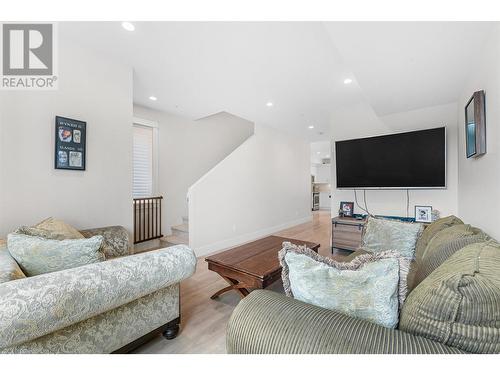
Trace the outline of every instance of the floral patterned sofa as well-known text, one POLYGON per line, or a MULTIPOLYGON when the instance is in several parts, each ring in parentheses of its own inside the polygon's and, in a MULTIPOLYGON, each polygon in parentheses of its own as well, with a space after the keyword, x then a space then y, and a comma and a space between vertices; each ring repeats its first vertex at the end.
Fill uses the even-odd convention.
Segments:
MULTIPOLYGON (((98 234, 104 237, 106 261, 31 277, 23 277, 11 281, 0 283, 0 353, 97 353, 128 352, 161 332, 169 340, 178 334, 180 319, 179 282, 195 273, 196 259, 193 250, 183 245, 170 247, 131 256, 127 231, 121 227, 107 227, 80 232, 87 238, 98 234)), ((8 255, 6 244, 0 242, 0 274, 16 274, 17 263, 8 255)))

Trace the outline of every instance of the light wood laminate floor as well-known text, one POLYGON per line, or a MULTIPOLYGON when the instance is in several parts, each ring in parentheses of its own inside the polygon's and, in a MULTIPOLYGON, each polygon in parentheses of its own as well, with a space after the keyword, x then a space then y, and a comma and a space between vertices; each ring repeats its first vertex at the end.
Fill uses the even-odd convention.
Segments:
MULTIPOLYGON (((174 353, 179 354, 216 353, 225 353, 225 336, 226 324, 234 308, 240 300, 239 295, 235 292, 227 292, 214 301, 209 297, 218 290, 228 285, 218 274, 208 270, 204 257, 198 259, 195 275, 181 283, 181 330, 178 336, 173 340, 166 340, 162 336, 158 336, 135 351, 137 353, 174 353)), ((275 233, 282 236, 319 243, 321 244, 319 253, 323 255, 330 255, 331 221, 330 211, 315 211, 311 222, 300 225, 275 233)), ((282 283, 278 281, 267 289, 283 292, 282 283)))

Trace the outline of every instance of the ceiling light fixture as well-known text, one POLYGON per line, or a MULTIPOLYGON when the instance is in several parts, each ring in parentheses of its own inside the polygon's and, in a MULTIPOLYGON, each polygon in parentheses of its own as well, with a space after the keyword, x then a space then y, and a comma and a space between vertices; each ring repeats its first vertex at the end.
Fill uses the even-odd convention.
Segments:
POLYGON ((314 127, 315 126, 312 125, 308 126, 308 129, 314 129, 314 127))
POLYGON ((125 30, 129 31, 133 31, 135 30, 135 26, 130 22, 124 21, 123 23, 122 21, 122 26, 125 30))
POLYGON ((349 78, 347 78, 344 80, 344 84, 345 84, 348 85, 346 84, 351 84, 353 80, 349 78))
POLYGON ((267 108, 268 107, 273 107, 274 106, 273 102, 269 101, 266 103, 267 108))
POLYGON ((150 96, 149 99, 153 101, 157 101, 157 97, 154 96, 150 96))

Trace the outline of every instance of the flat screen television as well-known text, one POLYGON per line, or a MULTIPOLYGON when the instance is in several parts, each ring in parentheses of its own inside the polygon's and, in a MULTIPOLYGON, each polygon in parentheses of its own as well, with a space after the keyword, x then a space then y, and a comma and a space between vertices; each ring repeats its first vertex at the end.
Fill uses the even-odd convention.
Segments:
POLYGON ((337 189, 409 189, 446 188, 446 131, 445 127, 365 138, 340 141, 335 142, 335 154, 337 189))

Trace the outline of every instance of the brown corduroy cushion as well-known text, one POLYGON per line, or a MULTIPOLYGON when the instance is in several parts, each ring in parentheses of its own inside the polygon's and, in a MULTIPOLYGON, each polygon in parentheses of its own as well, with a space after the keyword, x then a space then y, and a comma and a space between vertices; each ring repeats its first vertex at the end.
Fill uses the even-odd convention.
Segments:
POLYGON ((399 329, 417 335, 472 353, 500 353, 500 244, 493 241, 488 241, 469 245, 459 250, 448 259, 417 286, 408 296, 403 307, 400 317, 399 329))
POLYGON ((447 259, 459 250, 468 245, 480 242, 484 242, 487 240, 487 236, 483 233, 478 233, 478 234, 461 237, 456 238, 433 248, 430 252, 428 249, 426 256, 422 260, 415 273, 412 287, 414 288, 418 285, 447 259))
POLYGON ((437 233, 429 242, 422 257, 417 265, 413 281, 412 289, 418 285, 447 259, 452 255, 465 246, 478 242, 484 242, 488 240, 488 236, 479 229, 466 224, 458 224, 447 228, 437 233))
POLYGON ((455 239, 470 236, 476 234, 480 232, 480 230, 471 226, 467 224, 457 224, 443 229, 435 234, 430 240, 420 259, 421 261, 425 259, 428 255, 436 251, 436 248, 455 239))
POLYGON ((431 240, 436 234, 442 230, 455 225, 460 224, 464 222, 455 216, 451 215, 446 217, 441 218, 435 221, 428 226, 427 226, 418 240, 416 246, 415 256, 417 261, 420 260, 424 253, 427 246, 431 240))
POLYGON ((453 215, 445 217, 441 218, 435 221, 426 227, 417 241, 416 245, 415 256, 415 260, 411 263, 409 272, 408 277, 408 291, 410 292, 415 286, 415 276, 416 274, 423 255, 429 243, 435 235, 444 229, 459 224, 463 224, 462 220, 453 215))

